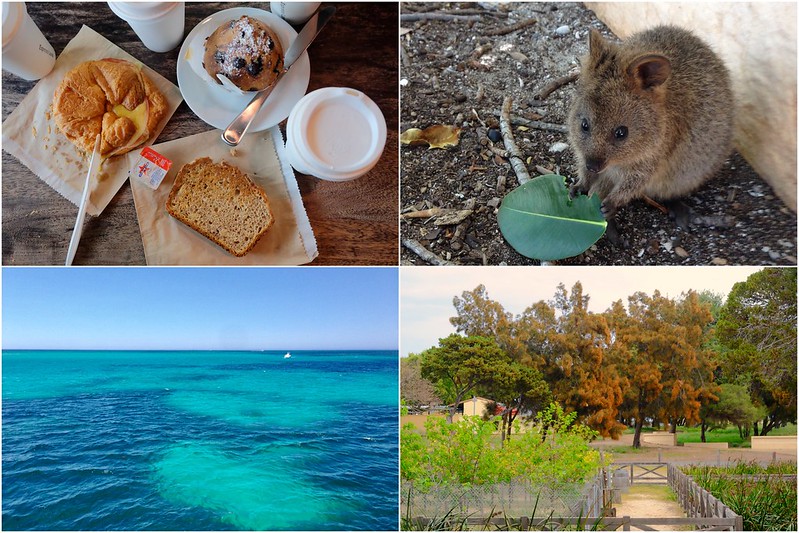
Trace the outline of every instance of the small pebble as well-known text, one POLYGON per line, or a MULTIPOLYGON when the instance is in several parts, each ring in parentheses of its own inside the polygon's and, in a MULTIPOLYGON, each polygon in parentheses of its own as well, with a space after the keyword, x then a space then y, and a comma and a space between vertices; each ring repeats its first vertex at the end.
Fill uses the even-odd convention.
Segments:
POLYGON ((779 252, 775 251, 769 251, 768 253, 770 258, 773 260, 776 260, 780 259, 781 255, 779 252))
POLYGON ((564 25, 559 27, 553 32, 557 35, 560 36, 565 36, 569 34, 571 30, 569 26, 568 25, 564 25))
POLYGON ((710 262, 714 265, 727 265, 728 261, 724 258, 714 257, 710 262))
POLYGON ((787 240, 783 239, 779 239, 777 242, 782 246, 788 248, 792 248, 794 247, 793 243, 787 240))
POLYGON ((400 86, 406 86, 409 84, 409 80, 404 78, 400 80, 400 86))
POLYGON ((556 142, 549 147, 549 152, 552 153, 558 153, 562 152, 568 148, 570 146, 566 143, 562 142, 556 142))
POLYGON ((499 206, 501 202, 501 198, 494 197, 487 202, 487 205, 493 208, 495 208, 499 206))
POLYGON ((502 138, 501 132, 496 128, 490 128, 488 131, 487 135, 489 139, 493 142, 499 142, 502 138))
POLYGON ((675 253, 679 256, 685 258, 689 256, 688 252, 683 248, 679 246, 677 246, 674 250, 675 253))

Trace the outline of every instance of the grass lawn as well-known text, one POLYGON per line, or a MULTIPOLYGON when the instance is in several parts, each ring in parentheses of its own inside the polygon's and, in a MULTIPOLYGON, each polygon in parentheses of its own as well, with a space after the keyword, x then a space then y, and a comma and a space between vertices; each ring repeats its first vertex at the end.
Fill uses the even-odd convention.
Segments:
MULTIPOLYGON (((750 441, 741 439, 737 427, 730 426, 723 429, 715 429, 711 431, 706 431, 706 442, 728 442, 730 447, 750 447, 750 441)), ((701 442, 701 429, 698 427, 685 428, 687 427, 678 427, 677 438, 678 444, 686 443, 701 442)), ((769 436, 774 436, 797 435, 797 428, 795 424, 790 424, 787 426, 776 429, 768 433, 769 436)))

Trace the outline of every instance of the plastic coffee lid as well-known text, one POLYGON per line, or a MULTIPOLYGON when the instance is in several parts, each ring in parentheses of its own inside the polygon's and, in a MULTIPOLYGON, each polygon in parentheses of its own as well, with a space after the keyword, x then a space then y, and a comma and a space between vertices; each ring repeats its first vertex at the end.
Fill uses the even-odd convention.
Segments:
POLYGON ((371 99, 361 92, 350 88, 330 87, 314 91, 304 96, 293 109, 287 122, 287 146, 292 165, 301 172, 332 181, 347 181, 361 176, 373 168, 380 158, 386 141, 386 123, 380 109, 371 99))
POLYGON ((118 16, 126 20, 147 20, 159 17, 174 9, 178 2, 108 2, 109 8, 118 16))
POLYGON ((5 47, 13 38, 21 26, 23 21, 26 10, 23 2, 2 2, 2 46, 5 47))

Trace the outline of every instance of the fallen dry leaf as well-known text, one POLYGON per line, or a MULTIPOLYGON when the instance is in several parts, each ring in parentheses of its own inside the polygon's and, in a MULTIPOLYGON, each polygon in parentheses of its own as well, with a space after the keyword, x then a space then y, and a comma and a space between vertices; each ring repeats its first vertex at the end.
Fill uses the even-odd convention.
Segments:
POLYGON ((407 130, 401 134, 400 140, 402 144, 428 144, 430 149, 435 148, 445 148, 451 146, 456 146, 459 142, 459 138, 461 129, 453 126, 441 125, 434 125, 428 127, 423 130, 416 128, 412 128, 407 130))

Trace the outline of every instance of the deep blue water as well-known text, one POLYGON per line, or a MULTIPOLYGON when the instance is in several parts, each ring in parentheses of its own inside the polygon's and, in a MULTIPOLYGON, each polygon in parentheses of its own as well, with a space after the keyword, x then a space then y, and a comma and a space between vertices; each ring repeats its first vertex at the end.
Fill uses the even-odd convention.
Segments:
POLYGON ((2 385, 2 528, 12 530, 397 530, 398 522, 397 352, 297 352, 288 360, 281 353, 229 352, 47 352, 3 351, 2 385))

